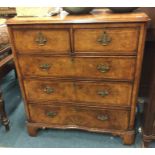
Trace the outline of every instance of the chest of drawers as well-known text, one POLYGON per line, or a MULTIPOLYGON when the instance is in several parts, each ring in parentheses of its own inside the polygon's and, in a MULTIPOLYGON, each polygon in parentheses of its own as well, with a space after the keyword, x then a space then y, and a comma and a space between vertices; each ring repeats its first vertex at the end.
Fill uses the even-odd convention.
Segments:
POLYGON ((16 17, 7 21, 9 31, 17 69, 21 88, 24 100, 27 117, 27 125, 28 131, 31 136, 35 136, 39 128, 81 129, 90 131, 110 133, 122 137, 124 144, 132 144, 134 141, 134 125, 136 102, 143 55, 143 51, 146 29, 146 24, 148 20, 147 14, 142 13, 118 14, 106 13, 101 11, 90 15, 86 15, 57 17, 31 18, 16 17))

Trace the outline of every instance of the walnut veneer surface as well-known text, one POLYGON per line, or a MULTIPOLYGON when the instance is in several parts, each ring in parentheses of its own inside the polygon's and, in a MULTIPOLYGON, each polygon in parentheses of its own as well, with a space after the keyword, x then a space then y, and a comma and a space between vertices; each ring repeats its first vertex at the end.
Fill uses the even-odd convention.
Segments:
POLYGON ((73 16, 72 15, 51 17, 16 17, 7 21, 9 31, 17 69, 21 88, 25 103, 25 107, 27 115, 27 125, 28 131, 31 136, 36 136, 38 128, 56 128, 67 129, 72 128, 98 132, 110 133, 122 137, 124 144, 133 144, 135 135, 134 128, 135 113, 137 96, 140 77, 141 67, 147 22, 149 19, 147 15, 143 13, 116 14, 99 10, 94 10, 93 14, 73 16))

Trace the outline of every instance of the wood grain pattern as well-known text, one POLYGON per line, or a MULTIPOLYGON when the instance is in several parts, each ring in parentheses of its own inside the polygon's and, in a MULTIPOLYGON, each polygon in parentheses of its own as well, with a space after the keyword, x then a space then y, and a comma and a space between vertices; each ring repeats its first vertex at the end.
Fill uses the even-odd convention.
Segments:
POLYGON ((136 22, 146 22, 148 21, 148 17, 145 13, 141 12, 131 13, 124 13, 116 14, 108 11, 104 9, 96 9, 90 14, 88 14, 80 16, 72 15, 68 15, 62 14, 61 16, 43 17, 24 17, 26 18, 20 17, 16 17, 8 20, 7 23, 9 25, 20 25, 27 24, 25 25, 34 24, 59 24, 70 23, 74 24, 89 23, 118 23, 125 22, 123 23, 136 22))
POLYGON ((75 83, 76 91, 76 97, 78 102, 90 102, 89 105, 93 104, 99 106, 109 105, 110 106, 130 106, 131 102, 130 101, 132 90, 132 85, 128 83, 122 82, 98 82, 100 83, 94 82, 84 82, 80 81, 75 83))
POLYGON ((31 121, 35 123, 36 122, 50 124, 60 125, 77 126, 81 127, 84 126, 91 128, 96 128, 103 129, 101 128, 107 129, 111 129, 124 130, 128 128, 128 115, 129 115, 128 111, 118 110, 120 111, 107 110, 97 109, 85 107, 63 106, 56 106, 34 105, 29 105, 31 120, 31 121), (100 120, 103 118, 99 118, 103 116, 107 117, 107 119, 105 120, 100 120), (50 114, 51 112, 51 116, 50 114))
POLYGON ((19 63, 17 58, 16 51, 14 44, 13 32, 11 28, 9 27, 8 26, 8 30, 10 37, 10 44, 11 42, 10 46, 11 44, 12 53, 14 57, 14 61, 17 73, 19 84, 22 95, 22 96, 24 103, 25 110, 27 119, 29 119, 29 111, 28 110, 26 97, 24 88, 22 78, 21 72, 19 67, 19 63))
POLYGON ((27 96, 27 99, 31 101, 38 101, 36 102, 43 101, 49 101, 54 100, 63 102, 66 101, 75 101, 75 91, 72 82, 66 82, 52 81, 48 81, 26 80, 25 82, 24 80, 25 92, 27 96), (44 90, 47 88, 54 90, 52 91, 54 92, 49 93, 44 90))
POLYGON ((133 88, 132 100, 131 103, 132 101, 131 110, 132 108, 131 112, 130 125, 130 129, 132 129, 134 127, 135 117, 136 108, 138 93, 140 78, 141 73, 142 65, 144 50, 145 43, 146 31, 146 23, 143 23, 141 27, 140 38, 138 49, 137 61, 135 67, 136 65, 135 78, 133 88))
POLYGON ((76 57, 62 56, 58 57, 50 56, 31 56, 27 55, 21 56, 19 54, 19 61, 21 69, 23 76, 38 77, 36 76, 47 77, 75 77, 80 78, 78 77, 87 78, 93 78, 97 79, 98 78, 120 79, 133 80, 134 76, 136 59, 134 58, 136 57, 122 57, 124 56, 116 57, 106 57, 102 56, 91 57, 87 56, 81 57, 76 57), (107 72, 103 72, 97 67, 102 67, 103 66, 108 66, 109 70, 107 72), (50 68, 46 70, 40 68, 40 64, 41 66, 43 64, 49 64, 50 68))
POLYGON ((21 88, 24 99, 28 122, 27 126, 30 136, 36 136, 38 129, 46 127, 51 128, 59 128, 63 129, 76 128, 90 131, 110 133, 114 135, 119 135, 123 140, 124 144, 133 144, 135 135, 134 128, 135 113, 141 68, 146 29, 146 24, 149 19, 146 14, 142 13, 116 14, 100 10, 92 13, 92 15, 86 15, 57 17, 22 18, 16 17, 7 21, 9 31, 17 69, 21 88), (33 44, 35 34, 38 30, 43 32, 46 37, 42 37, 41 42, 46 42, 45 47, 39 47, 33 44), (106 28, 107 34, 111 38, 111 42, 105 47, 98 45, 96 42, 97 37, 101 34, 105 43, 108 39, 102 33, 106 28), (56 41, 54 46, 52 46, 52 37, 56 41), (23 39, 22 37, 25 31, 28 35, 23 39), (48 36, 49 44, 46 40, 48 36), (30 46, 25 45, 29 42, 30 46))
POLYGON ((34 52, 36 53, 40 51, 43 52, 51 52, 62 53, 66 53, 70 51, 70 44, 69 35, 69 31, 64 29, 43 29, 42 27, 38 28, 33 27, 35 28, 33 29, 15 29, 13 32, 13 34, 15 42, 15 46, 18 52, 21 53, 29 53, 34 52), (46 41, 45 45, 39 45, 36 41, 36 40, 38 37, 39 33, 40 33, 45 37, 47 41, 46 41))
POLYGON ((50 80, 52 81, 31 80, 25 80, 24 83, 25 88, 25 92, 27 96, 27 100, 35 103, 40 102, 43 104, 43 102, 49 101, 60 102, 74 102, 74 104, 78 103, 79 104, 81 103, 89 106, 93 105, 100 106, 106 105, 111 106, 130 106, 130 101, 132 89, 132 85, 128 83, 120 82, 121 83, 113 82, 97 82, 91 81, 93 82, 77 81, 79 82, 71 81, 56 81, 50 80), (49 93, 43 91, 47 88, 49 88, 53 89, 53 92, 49 93), (104 95, 104 91, 105 92, 109 93, 104 95))
POLYGON ((137 51, 137 46, 139 34, 139 31, 137 27, 133 28, 125 28, 127 27, 119 28, 111 28, 109 24, 109 27, 104 28, 104 24, 102 29, 75 29, 74 32, 74 40, 75 44, 74 48, 75 52, 90 52, 90 53, 95 51, 96 52, 112 52, 110 51, 117 52, 130 52, 132 53, 137 51), (101 44, 98 40, 103 37, 103 33, 107 33, 106 34, 111 40, 111 42, 106 45, 105 46, 101 44))

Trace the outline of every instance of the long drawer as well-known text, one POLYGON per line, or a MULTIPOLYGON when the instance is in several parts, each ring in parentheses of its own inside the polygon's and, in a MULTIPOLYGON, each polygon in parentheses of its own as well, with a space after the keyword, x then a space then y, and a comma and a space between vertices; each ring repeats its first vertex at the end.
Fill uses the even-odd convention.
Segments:
POLYGON ((48 101, 67 102, 71 102, 80 103, 88 105, 94 105, 98 106, 109 105, 109 106, 114 105, 118 106, 119 105, 130 106, 130 101, 132 89, 132 85, 128 83, 124 82, 102 82, 86 81, 88 82, 80 81, 75 81, 77 82, 71 81, 56 81, 36 80, 25 80, 24 83, 26 95, 28 100, 34 102, 48 101))
POLYGON ((105 29, 103 24, 103 28, 97 28, 99 29, 94 28, 86 29, 75 29, 74 32, 74 48, 75 52, 90 52, 88 53, 96 52, 100 52, 100 53, 104 52, 123 53, 127 53, 125 52, 132 53, 137 52, 139 37, 139 29, 136 27, 120 27, 122 28, 116 27, 106 27, 105 29))
POLYGON ((73 57, 61 56, 57 57, 47 56, 40 56, 32 55, 34 56, 23 55, 19 55, 19 63, 23 76, 31 76, 36 77, 34 76, 49 77, 68 77, 89 78, 95 78, 95 79, 99 78, 118 79, 133 80, 134 76, 136 59, 133 57, 118 56, 116 57, 111 56, 107 57, 105 56, 87 57, 89 56, 81 57, 73 57))
POLYGON ((128 129, 129 115, 129 111, 119 110, 98 109, 95 108, 74 106, 61 106, 41 105, 36 105, 30 104, 28 105, 29 109, 31 122, 36 123, 42 123, 55 126, 80 127, 86 127, 90 129, 111 129, 124 130, 128 129))
POLYGON ((54 53, 68 53, 70 50, 70 42, 69 29, 54 29, 38 27, 32 29, 30 28, 21 29, 21 28, 13 30, 13 36, 15 41, 14 41, 17 52, 22 53, 33 53, 43 52, 54 53))

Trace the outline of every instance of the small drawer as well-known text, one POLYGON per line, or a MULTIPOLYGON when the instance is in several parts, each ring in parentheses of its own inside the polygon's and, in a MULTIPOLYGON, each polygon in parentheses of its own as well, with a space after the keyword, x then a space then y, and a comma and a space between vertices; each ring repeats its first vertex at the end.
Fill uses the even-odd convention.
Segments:
POLYGON ((31 121, 31 122, 38 123, 42 123, 50 125, 71 127, 80 128, 86 128, 97 129, 101 130, 108 129, 124 130, 128 129, 129 115, 129 111, 120 110, 116 110, 100 109, 88 107, 65 106, 60 106, 40 105, 33 105, 29 104, 30 117, 31 121))
POLYGON ((32 56, 23 55, 25 56, 19 56, 19 63, 23 76, 31 76, 36 77, 34 76, 49 77, 69 77, 86 78, 90 78, 99 79, 103 78, 112 79, 116 79, 133 80, 134 77, 135 67, 136 60, 134 56, 127 57, 125 56, 120 56, 112 57, 114 56, 92 57, 65 57, 59 56, 61 57, 54 57, 36 56, 30 57, 32 56))
POLYGON ((53 81, 42 80, 25 80, 24 82, 26 97, 27 95, 27 100, 32 101, 38 102, 39 101, 58 101, 62 102, 67 101, 75 101, 75 94, 73 84, 72 82, 53 81))
POLYGON ((36 28, 30 29, 31 28, 24 29, 18 28, 20 29, 15 29, 13 32, 15 47, 17 52, 22 53, 36 53, 40 52, 40 53, 44 52, 51 53, 68 53, 70 50, 70 43, 69 30, 67 29, 44 29, 46 28, 42 29, 40 26, 40 29, 36 28))
POLYGON ((127 28, 126 27, 118 28, 106 27, 108 28, 98 29, 75 29, 74 32, 74 48, 75 52, 90 52, 88 53, 95 52, 104 52, 123 53, 127 52, 129 53, 133 53, 137 52, 139 36, 139 28, 135 27, 127 28))
POLYGON ((86 82, 78 81, 80 82, 76 82, 75 86, 76 90, 76 98, 77 102, 79 102, 83 103, 83 102, 88 105, 94 105, 101 106, 105 105, 114 106, 130 106, 131 102, 132 86, 130 83, 122 82, 86 82))
POLYGON ((79 57, 75 58, 75 68, 76 74, 78 77, 89 78, 97 79, 101 78, 108 79, 115 79, 122 80, 120 79, 129 80, 133 80, 135 71, 135 67, 136 61, 135 57, 117 56, 119 57, 111 56, 102 56, 104 57, 98 56, 100 57, 79 57))
POLYGON ((74 76, 74 68, 71 58, 66 56, 62 57, 44 56, 40 56, 32 55, 34 56, 23 55, 19 55, 18 58, 19 63, 23 76, 31 76, 36 77, 34 76, 47 77, 61 77, 74 76))
POLYGON ((128 83, 122 82, 96 82, 90 81, 92 82, 78 81, 77 82, 71 81, 55 81, 35 80, 25 80, 24 82, 25 90, 28 101, 32 101, 37 103, 40 102, 53 101, 64 102, 64 101, 68 102, 72 102, 75 104, 80 104, 101 106, 107 105, 108 106, 130 106, 130 102, 132 89, 132 85, 128 83))

